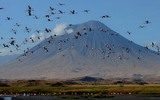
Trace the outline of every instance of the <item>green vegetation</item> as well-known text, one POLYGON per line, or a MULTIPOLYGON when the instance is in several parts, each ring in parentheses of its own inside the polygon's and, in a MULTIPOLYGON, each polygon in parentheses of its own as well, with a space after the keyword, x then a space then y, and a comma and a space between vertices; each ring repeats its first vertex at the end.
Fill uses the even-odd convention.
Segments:
POLYGON ((124 85, 123 87, 118 85, 112 86, 103 85, 105 86, 101 85, 96 86, 98 85, 68 85, 70 86, 54 87, 47 86, 39 87, 41 86, 27 87, 0 87, 0 93, 8 92, 17 93, 29 92, 34 93, 42 92, 43 93, 53 93, 55 92, 70 93, 74 92, 79 93, 92 93, 94 94, 102 92, 100 93, 102 94, 106 94, 117 93, 121 93, 125 94, 129 93, 129 92, 133 94, 156 93, 160 93, 160 86, 146 86, 142 85, 136 86, 126 86, 124 85))
POLYGON ((88 81, 84 80, 87 78, 88 80, 88 77, 84 77, 86 78, 78 79, 78 80, 82 80, 83 79, 83 81, 70 81, 42 80, 16 80, 10 81, 4 80, 0 81, 0 94, 9 95, 18 95, 23 96, 21 95, 40 96, 44 96, 71 99, 91 98, 112 98, 117 95, 113 95, 115 94, 160 94, 160 84, 138 84, 140 83, 144 83, 146 82, 140 79, 134 79, 133 82, 130 82, 131 79, 123 79, 123 81, 119 81, 122 79, 115 79, 105 80, 99 79, 96 81, 88 81), (137 84, 134 83, 136 82, 137 84), (105 84, 107 83, 108 85, 105 84), (102 85, 97 85, 100 84, 102 85))
POLYGON ((90 98, 114 98, 115 95, 113 94, 156 94, 160 93, 160 87, 158 84, 157 86, 153 85, 149 86, 145 85, 122 85, 124 86, 118 85, 67 85, 63 86, 42 86, 22 87, 18 86, 20 87, 0 87, 0 94, 12 94, 10 95, 19 94, 21 95, 26 94, 33 94, 31 95, 35 94, 41 96, 51 96, 60 98, 73 99, 90 98))

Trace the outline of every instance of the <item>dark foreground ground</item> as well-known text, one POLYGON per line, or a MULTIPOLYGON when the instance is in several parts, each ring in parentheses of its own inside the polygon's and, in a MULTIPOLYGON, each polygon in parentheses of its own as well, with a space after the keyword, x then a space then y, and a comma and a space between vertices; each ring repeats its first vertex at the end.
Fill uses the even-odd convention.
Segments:
MULTIPOLYGON (((76 99, 77 100, 160 100, 160 94, 135 94, 127 95, 129 94, 125 95, 127 94, 123 94, 119 95, 113 95, 116 97, 110 98, 90 98, 76 99)), ((18 96, 16 97, 12 97, 12 99, 6 98, 3 99, 3 97, 0 97, 0 100, 75 100, 73 99, 67 99, 59 98, 48 96, 18 96)))

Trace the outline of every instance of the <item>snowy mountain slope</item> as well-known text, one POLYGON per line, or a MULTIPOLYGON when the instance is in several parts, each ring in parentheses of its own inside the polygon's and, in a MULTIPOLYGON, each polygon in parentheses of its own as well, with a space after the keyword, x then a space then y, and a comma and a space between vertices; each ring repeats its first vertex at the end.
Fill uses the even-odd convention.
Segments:
POLYGON ((85 23, 69 26, 64 30, 68 31, 66 30, 70 29, 74 31, 68 35, 67 31, 66 34, 62 36, 52 36, 43 41, 39 44, 31 49, 22 56, 16 59, 4 64, 0 66, 0 78, 22 79, 23 78, 40 78, 44 77, 48 78, 61 79, 72 78, 86 76, 91 76, 104 78, 111 77, 131 77, 135 74, 140 74, 146 76, 160 76, 159 69, 160 71, 160 56, 155 52, 151 50, 147 49, 132 42, 123 37, 100 22, 96 21, 90 21, 85 23))

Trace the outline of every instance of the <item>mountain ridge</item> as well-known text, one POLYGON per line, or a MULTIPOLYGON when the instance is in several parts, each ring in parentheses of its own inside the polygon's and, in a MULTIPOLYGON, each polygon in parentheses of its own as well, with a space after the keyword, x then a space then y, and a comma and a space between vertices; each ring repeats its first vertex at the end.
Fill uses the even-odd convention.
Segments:
POLYGON ((44 77, 56 79, 63 79, 87 76, 104 78, 109 77, 131 77, 135 74, 139 74, 153 76, 159 76, 158 72, 160 63, 159 62, 160 56, 155 53, 157 52, 152 51, 134 43, 123 37, 119 34, 106 26, 102 23, 98 21, 89 21, 84 23, 75 25, 69 26, 65 29, 65 31, 69 29, 74 30, 70 34, 66 33, 60 36, 51 36, 34 47, 32 48, 17 59, 11 61, 7 63, 0 66, 0 78, 30 78, 38 78, 44 77), (6 70, 5 74, 2 70, 6 70), (10 71, 6 68, 10 68, 10 71), (20 62, 17 60, 20 59, 20 62))

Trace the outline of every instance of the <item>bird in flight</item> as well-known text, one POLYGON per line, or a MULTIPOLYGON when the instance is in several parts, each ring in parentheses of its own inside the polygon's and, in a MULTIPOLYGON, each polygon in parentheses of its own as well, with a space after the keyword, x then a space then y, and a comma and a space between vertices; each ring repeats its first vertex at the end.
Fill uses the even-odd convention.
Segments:
POLYGON ((90 11, 88 10, 82 10, 87 13, 90 11))
POLYGON ((151 23, 151 22, 147 20, 146 22, 145 20, 145 24, 147 24, 151 23))
POLYGON ((76 13, 74 9, 73 11, 69 11, 72 13, 70 14, 76 14, 77 12, 76 13))
POLYGON ((144 28, 146 26, 141 26, 138 28, 144 28))
POLYGON ((61 13, 59 14, 66 13, 62 11, 63 10, 57 10, 61 13))
POLYGON ((56 9, 51 7, 50 8, 51 11, 56 9))
POLYGON ((11 20, 13 18, 7 17, 6 21, 7 20, 11 20))
POLYGON ((60 7, 61 6, 66 4, 59 3, 60 7))
POLYGON ((132 33, 129 31, 126 32, 130 35, 132 33))
POLYGON ((5 8, 1 7, 0 10, 4 9, 5 8))
POLYGON ((105 16, 102 16, 102 18, 109 18, 111 16, 107 15, 103 15, 105 16))
POLYGON ((19 27, 20 25, 17 23, 14 25, 19 27))

